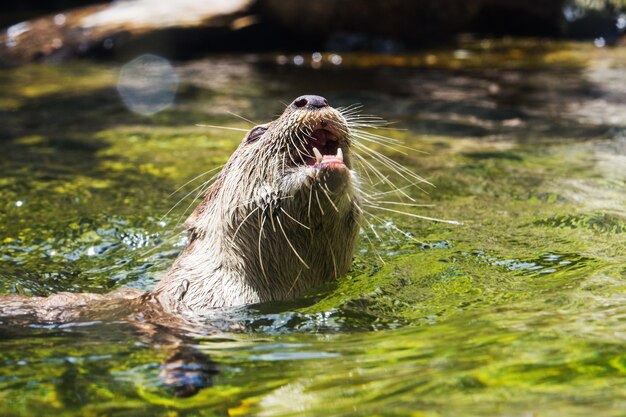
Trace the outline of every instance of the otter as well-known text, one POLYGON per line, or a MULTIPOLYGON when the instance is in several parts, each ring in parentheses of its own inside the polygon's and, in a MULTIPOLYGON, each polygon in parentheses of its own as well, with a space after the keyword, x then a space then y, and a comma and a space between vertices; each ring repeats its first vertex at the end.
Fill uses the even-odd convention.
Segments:
POLYGON ((208 309, 295 298, 315 286, 344 274, 350 267, 360 222, 359 189, 358 179, 352 168, 350 131, 346 119, 321 96, 305 95, 295 99, 275 121, 252 128, 245 136, 206 193, 203 201, 184 224, 189 231, 189 243, 151 294, 169 312, 202 312, 208 309))
POLYGON ((318 285, 341 276, 350 268, 355 244, 360 227, 362 199, 358 177, 352 167, 352 146, 359 146, 351 137, 360 137, 358 131, 351 132, 348 120, 354 108, 342 112, 330 106, 324 97, 306 94, 294 100, 276 120, 253 128, 248 132, 206 192, 203 200, 185 222, 189 235, 187 245, 153 291, 146 293, 131 289, 119 289, 107 294, 79 294, 61 293, 46 297, 0 296, 0 323, 20 326, 33 320, 59 324, 65 322, 90 321, 127 322, 142 337, 171 351, 163 366, 160 376, 163 382, 174 389, 177 396, 188 396, 211 384, 216 368, 210 358, 193 348, 193 331, 198 328, 203 335, 208 331, 204 319, 213 317, 212 312, 220 308, 296 298, 318 285))
POLYGON ((358 177, 352 168, 350 128, 342 113, 330 106, 325 98, 315 95, 304 95, 294 100, 275 121, 252 128, 246 135, 206 192, 203 200, 185 222, 189 235, 187 245, 152 292, 146 293, 131 289, 120 289, 104 295, 59 293, 49 297, 0 297, 0 317, 33 316, 49 322, 64 322, 110 316, 140 316, 144 319, 163 322, 163 317, 187 318, 205 314, 213 309, 296 298, 321 283, 339 277, 349 269, 360 225, 361 209, 358 177))

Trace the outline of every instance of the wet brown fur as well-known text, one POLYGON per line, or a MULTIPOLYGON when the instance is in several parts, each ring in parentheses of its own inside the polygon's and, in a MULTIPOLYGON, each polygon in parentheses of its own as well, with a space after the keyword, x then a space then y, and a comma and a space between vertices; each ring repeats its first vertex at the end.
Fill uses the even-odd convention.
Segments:
POLYGON ((190 310, 198 313, 212 308, 294 298, 315 286, 344 274, 351 264, 353 250, 359 228, 359 197, 356 177, 350 169, 336 169, 307 166, 304 161, 310 156, 305 144, 314 129, 323 128, 334 133, 344 153, 345 164, 350 167, 350 138, 347 123, 341 114, 331 107, 299 109, 292 105, 276 120, 263 126, 267 130, 253 142, 247 135, 222 170, 201 203, 186 222, 190 235, 188 245, 156 288, 153 294, 168 311, 190 310))

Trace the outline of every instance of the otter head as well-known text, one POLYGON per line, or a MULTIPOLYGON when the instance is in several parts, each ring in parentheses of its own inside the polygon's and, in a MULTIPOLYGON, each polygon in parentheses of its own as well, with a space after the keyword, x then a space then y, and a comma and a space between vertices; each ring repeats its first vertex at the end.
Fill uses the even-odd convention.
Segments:
MULTIPOLYGON (((230 159, 229 164, 248 164, 253 161, 255 180, 276 188, 284 198, 286 194, 294 196, 301 190, 305 188, 309 191, 317 185, 341 198, 342 191, 351 192, 352 179, 349 129, 345 120, 341 113, 330 106, 325 98, 313 95, 300 96, 290 104, 279 118, 269 123, 257 126, 248 132, 239 148, 230 159)), ((249 191, 253 194, 263 191, 255 187, 249 191)), ((235 179, 246 184, 240 177, 235 179)))
POLYGON ((208 308, 294 298, 315 286, 344 274, 350 266, 360 218, 357 177, 352 170, 350 132, 345 118, 321 96, 305 95, 293 101, 278 119, 250 130, 207 192, 203 201, 186 223, 191 233, 189 243, 156 290, 162 302, 197 310, 208 308))

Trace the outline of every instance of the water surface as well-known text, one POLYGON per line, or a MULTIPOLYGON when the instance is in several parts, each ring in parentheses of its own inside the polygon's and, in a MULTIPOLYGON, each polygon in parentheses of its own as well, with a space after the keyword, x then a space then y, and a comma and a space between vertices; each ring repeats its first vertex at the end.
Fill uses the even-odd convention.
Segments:
MULTIPOLYGON (((225 313, 202 335, 194 334, 194 346, 211 357, 219 370, 212 386, 187 399, 176 398, 159 379, 159 369, 169 349, 145 338, 127 323, 103 321, 63 324, 5 320, 0 327, 0 416, 125 416, 136 415, 173 416, 254 415, 268 416, 383 415, 430 416, 617 416, 626 414, 626 191, 626 78, 624 52, 578 44, 484 41, 457 49, 398 56, 357 55, 317 59, 273 56, 217 57, 175 65, 180 83, 173 107, 149 117, 127 111, 115 90, 120 67, 83 62, 59 65, 36 65, 0 72, 0 163, 2 199, 0 215, 0 290, 3 294, 46 295, 60 291, 105 293, 121 286, 150 290, 184 244, 180 223, 204 177, 169 195, 189 180, 224 163, 243 135, 239 132, 200 127, 195 124, 251 127, 233 113, 260 123, 273 119, 292 98, 305 93, 323 94, 335 107, 361 103, 365 113, 380 115, 394 124, 384 133, 417 150, 377 148, 429 180, 435 187, 407 188, 409 195, 428 207, 387 206, 423 216, 462 221, 462 225, 433 222, 374 208, 363 232, 352 271, 336 283, 294 302, 253 306, 225 313), (166 214, 188 192, 191 196, 166 214)), ((398 184, 403 179, 386 172, 398 184)))

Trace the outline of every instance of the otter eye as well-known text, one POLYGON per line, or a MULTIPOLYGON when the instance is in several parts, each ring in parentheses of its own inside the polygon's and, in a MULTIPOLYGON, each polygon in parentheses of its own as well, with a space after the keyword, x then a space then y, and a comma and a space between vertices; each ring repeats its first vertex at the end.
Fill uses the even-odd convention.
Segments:
POLYGON ((246 143, 251 143, 255 141, 261 137, 267 130, 267 127, 258 126, 254 128, 253 128, 248 134, 246 138, 246 143))

